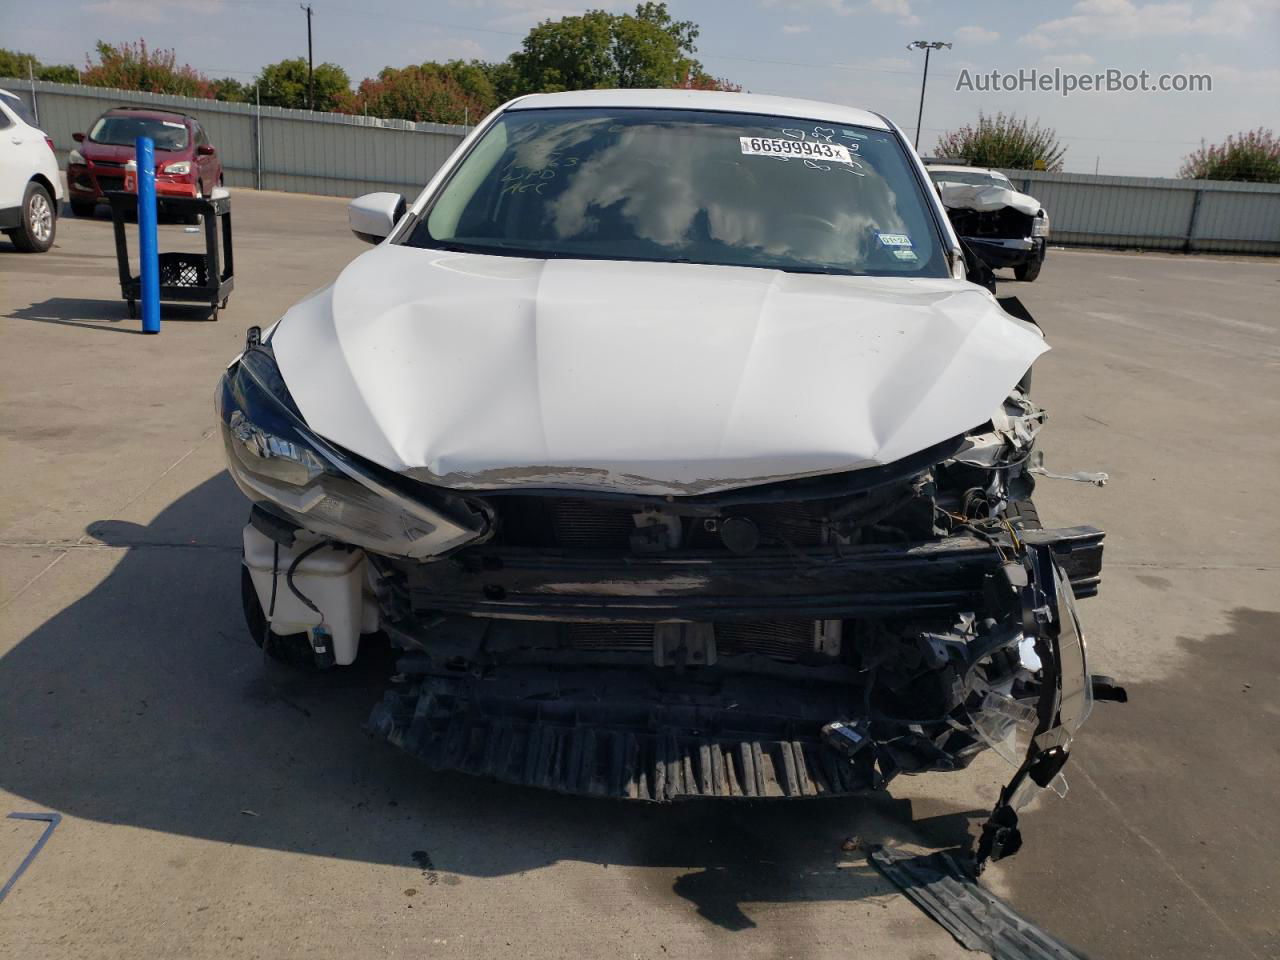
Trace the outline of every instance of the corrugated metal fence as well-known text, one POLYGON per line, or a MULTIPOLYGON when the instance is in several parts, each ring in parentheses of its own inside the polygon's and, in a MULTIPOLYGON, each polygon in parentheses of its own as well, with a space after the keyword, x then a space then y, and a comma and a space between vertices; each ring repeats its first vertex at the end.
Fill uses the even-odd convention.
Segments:
POLYGON ((1052 244, 1236 253, 1280 254, 1280 184, 1271 184, 1053 173, 1039 171, 1005 170, 1019 189, 1037 198, 1050 215, 1052 244))
POLYGON ((52 138, 64 170, 73 132, 86 132, 98 115, 112 106, 133 105, 178 109, 199 119, 221 155, 227 186, 342 196, 387 190, 415 196, 468 132, 467 127, 315 112, 92 87, 0 78, 0 86, 32 103, 32 90, 42 129, 52 138))
MULTIPOLYGON (((196 115, 220 150, 229 186, 346 196, 387 189, 414 197, 466 134, 467 127, 341 115, 52 83, 0 79, 0 86, 36 102, 42 127, 53 139, 63 166, 75 131, 85 131, 102 111, 114 105, 135 104, 174 108, 196 115)), ((1006 170, 1020 189, 1038 198, 1050 213, 1054 244, 1196 251, 1280 254, 1280 185, 1067 174, 1006 170)))

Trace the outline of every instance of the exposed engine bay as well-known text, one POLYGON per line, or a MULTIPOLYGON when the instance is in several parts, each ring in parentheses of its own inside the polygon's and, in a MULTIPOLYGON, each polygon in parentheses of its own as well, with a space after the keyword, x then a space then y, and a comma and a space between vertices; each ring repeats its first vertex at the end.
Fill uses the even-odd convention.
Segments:
MULTIPOLYGON (((245 533, 245 612, 258 643, 286 658, 328 665, 352 662, 362 635, 381 633, 403 652, 390 688, 369 719, 372 730, 431 765, 569 793, 652 801, 699 797, 822 797, 882 788, 898 775, 961 769, 989 746, 1019 767, 984 834, 982 857, 1000 857, 1018 848, 1016 809, 1039 788, 1066 789, 1058 772, 1095 696, 1074 603, 1098 590, 1103 534, 1089 527, 1043 530, 1031 500, 1034 482, 1026 467, 1046 414, 1016 387, 989 422, 888 466, 687 497, 519 489, 458 493, 424 489, 309 437, 315 469, 334 487, 380 488, 407 501, 428 493, 432 520, 401 518, 395 531, 411 546, 352 545, 324 535, 327 501, 335 523, 359 524, 359 504, 319 490, 309 503, 288 500, 246 471, 231 471, 255 505, 245 533), (436 544, 461 529, 469 541, 425 560, 409 555, 423 538, 436 544), (343 466, 330 478, 323 460, 343 466)), ((275 358, 253 335, 246 354, 230 370, 219 402, 230 463, 309 462, 280 425, 267 440, 245 416, 254 392, 271 386, 275 358)), ((1118 696, 1104 681, 1096 692, 1118 696)))

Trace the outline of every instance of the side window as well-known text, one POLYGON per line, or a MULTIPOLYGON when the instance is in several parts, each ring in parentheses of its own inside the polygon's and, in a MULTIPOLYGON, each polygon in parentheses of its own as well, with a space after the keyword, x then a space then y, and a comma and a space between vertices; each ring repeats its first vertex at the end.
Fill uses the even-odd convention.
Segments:
POLYGON ((196 123, 196 140, 197 146, 201 146, 208 145, 209 141, 207 135, 202 126, 196 123))
POLYGON ((13 124, 9 117, 8 113, 4 110, 0 108, 0 130, 6 129, 13 125, 13 124))
POLYGON ((17 97, 7 96, 5 99, 5 107, 14 114, 18 120, 34 128, 38 127, 35 117, 31 110, 23 100, 17 97))

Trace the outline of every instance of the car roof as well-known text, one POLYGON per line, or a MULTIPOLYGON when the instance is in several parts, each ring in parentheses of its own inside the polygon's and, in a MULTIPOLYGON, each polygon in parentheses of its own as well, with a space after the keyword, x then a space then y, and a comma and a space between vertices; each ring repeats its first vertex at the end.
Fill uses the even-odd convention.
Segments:
POLYGON ((889 130, 890 126, 884 119, 868 111, 848 106, 818 101, 754 94, 682 89, 623 89, 619 90, 587 90, 528 95, 510 103, 506 109, 513 110, 588 107, 683 109, 779 116, 839 123, 889 130))
POLYGON ((178 111, 166 110, 162 108, 153 108, 121 106, 109 109, 104 112, 103 116, 134 116, 153 119, 179 118, 186 120, 195 120, 191 116, 178 111))

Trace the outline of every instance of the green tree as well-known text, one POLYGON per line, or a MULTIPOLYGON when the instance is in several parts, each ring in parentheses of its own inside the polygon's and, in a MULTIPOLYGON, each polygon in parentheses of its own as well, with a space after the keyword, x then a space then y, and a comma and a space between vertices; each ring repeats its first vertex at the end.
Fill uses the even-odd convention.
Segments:
POLYGON ((692 56, 700 28, 691 21, 674 21, 663 2, 645 2, 638 5, 633 14, 614 15, 602 10, 590 10, 581 15, 545 21, 531 29, 520 49, 509 58, 516 77, 511 92, 518 93, 601 88, 671 87, 715 83, 692 56))
POLYGON ((248 102, 252 97, 252 88, 246 86, 230 76, 210 81, 208 95, 216 100, 232 102, 248 102))
MULTIPOLYGON (((383 69, 376 78, 368 78, 363 81, 349 104, 342 106, 346 112, 363 113, 377 117, 459 124, 477 121, 493 107, 496 99, 484 73, 478 73, 478 79, 484 82, 468 88, 458 74, 441 64, 427 63, 398 69, 389 67, 383 69)), ((477 75, 463 74, 471 81, 476 81, 477 75)))
POLYGON ((976 125, 968 125, 946 133, 939 138, 935 150, 939 157, 966 159, 975 166, 1015 169, 1042 169, 1050 171, 1061 170, 1066 148, 1061 145, 1053 129, 1041 127, 1038 121, 1019 120, 1012 114, 997 113, 993 118, 980 113, 976 125))
POLYGON ((73 66, 69 64, 60 64, 58 65, 41 65, 35 72, 36 79, 44 81, 60 83, 80 83, 80 72, 73 66))
POLYGON ((150 50, 143 39, 136 42, 114 45, 101 41, 96 44, 98 63, 88 60, 80 81, 89 85, 199 97, 208 96, 208 79, 189 65, 176 63, 176 53, 171 49, 150 50))
MULTIPOLYGON (((308 109, 308 80, 306 59, 299 57, 264 66, 256 78, 262 104, 299 109, 308 109)), ((349 105, 350 81, 346 72, 338 65, 326 62, 314 67, 314 109, 320 111, 334 111, 349 105)))
POLYGON ((72 65, 57 65, 43 64, 32 54, 0 48, 0 76, 26 79, 33 74, 36 79, 53 82, 74 83, 78 82, 78 73, 72 65))
POLYGON ((37 69, 40 63, 33 55, 7 49, 0 47, 0 76, 18 78, 28 78, 29 69, 37 69))
POLYGON ((496 104, 504 103, 520 94, 522 90, 522 83, 519 74, 511 59, 495 62, 471 61, 475 65, 484 71, 494 92, 496 104))
POLYGON ((1269 129, 1261 128, 1229 136, 1224 143, 1207 147, 1202 139, 1200 148, 1186 157, 1178 175, 1186 179, 1226 180, 1275 183, 1280 182, 1280 139, 1269 129))

